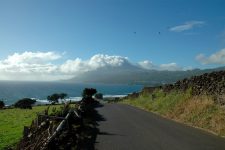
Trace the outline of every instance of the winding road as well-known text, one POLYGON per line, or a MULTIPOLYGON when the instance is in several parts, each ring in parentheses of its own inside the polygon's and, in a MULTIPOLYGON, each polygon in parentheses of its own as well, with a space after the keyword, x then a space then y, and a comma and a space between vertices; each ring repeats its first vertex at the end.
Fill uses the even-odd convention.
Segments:
POLYGON ((100 150, 225 150, 225 139, 211 134, 202 130, 190 127, 161 117, 152 113, 130 106, 123 104, 103 104, 103 107, 97 108, 98 113, 106 120, 98 122, 99 133, 97 137, 95 145, 95 149, 100 150))

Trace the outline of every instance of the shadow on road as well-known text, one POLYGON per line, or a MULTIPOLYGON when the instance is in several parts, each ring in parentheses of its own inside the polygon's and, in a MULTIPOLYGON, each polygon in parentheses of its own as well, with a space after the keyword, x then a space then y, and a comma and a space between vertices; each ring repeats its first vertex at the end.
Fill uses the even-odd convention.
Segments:
POLYGON ((99 132, 98 135, 103 135, 116 136, 124 136, 126 135, 118 134, 111 133, 105 132, 99 132))
POLYGON ((98 103, 87 109, 89 110, 82 114, 83 118, 83 125, 81 131, 83 131, 81 134, 81 138, 79 141, 78 145, 78 149, 83 150, 94 150, 95 148, 95 146, 97 135, 111 135, 113 136, 117 134, 115 134, 104 132, 100 132, 98 127, 99 125, 99 123, 97 122, 106 121, 106 119, 100 114, 98 112, 95 108, 104 107, 104 105, 99 103, 98 103))

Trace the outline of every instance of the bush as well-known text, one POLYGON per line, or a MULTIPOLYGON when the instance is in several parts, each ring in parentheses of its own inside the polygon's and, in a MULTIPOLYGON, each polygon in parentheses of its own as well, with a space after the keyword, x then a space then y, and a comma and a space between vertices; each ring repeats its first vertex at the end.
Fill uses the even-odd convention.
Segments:
POLYGON ((37 101, 29 98, 24 98, 22 99, 17 101, 14 105, 16 108, 28 109, 32 109, 32 105, 37 101))
POLYGON ((60 99, 63 99, 68 96, 67 95, 66 93, 62 93, 58 94, 59 93, 55 93, 49 96, 47 96, 47 100, 53 103, 58 103, 59 98, 60 99))
POLYGON ((93 95, 97 93, 97 90, 93 88, 86 88, 84 89, 82 94, 83 98, 92 98, 93 95))
POLYGON ((98 99, 103 99, 103 94, 101 93, 97 93, 96 95, 95 93, 95 98, 98 99))
POLYGON ((1 101, 0 99, 0 109, 2 109, 5 105, 4 101, 1 101))
POLYGON ((82 93, 83 98, 82 99, 82 103, 87 104, 94 104, 95 102, 95 100, 91 97, 98 92, 97 91, 97 90, 93 88, 85 88, 82 93))

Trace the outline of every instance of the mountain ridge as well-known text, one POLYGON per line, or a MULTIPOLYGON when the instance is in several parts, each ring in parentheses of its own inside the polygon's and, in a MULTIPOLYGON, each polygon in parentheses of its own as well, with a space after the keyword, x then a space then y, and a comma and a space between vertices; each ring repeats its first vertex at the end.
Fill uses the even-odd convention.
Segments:
POLYGON ((95 83, 116 84, 134 84, 149 85, 153 86, 167 84, 174 83, 179 80, 186 78, 188 78, 192 76, 201 75, 205 73, 209 73, 215 71, 225 70, 225 66, 216 68, 208 69, 196 69, 183 71, 183 70, 178 71, 156 70, 148 70, 137 67, 133 68, 115 67, 100 68, 96 70, 83 73, 82 73, 78 76, 68 80, 65 81, 67 82, 82 83, 95 83))

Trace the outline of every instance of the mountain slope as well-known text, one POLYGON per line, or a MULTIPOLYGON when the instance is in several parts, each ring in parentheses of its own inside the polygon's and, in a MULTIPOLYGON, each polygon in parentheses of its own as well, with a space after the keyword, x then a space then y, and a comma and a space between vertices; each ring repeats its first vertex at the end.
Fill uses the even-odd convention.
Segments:
POLYGON ((67 81, 70 82, 83 82, 100 83, 121 84, 137 84, 152 85, 152 86, 156 85, 172 83, 176 82, 178 80, 196 75, 200 75, 205 73, 209 73, 215 71, 221 70, 225 70, 225 67, 216 68, 212 69, 208 69, 202 70, 198 69, 183 71, 168 71, 148 70, 137 67, 129 66, 126 67, 114 67, 100 68, 96 70, 83 73, 78 76, 67 81))

